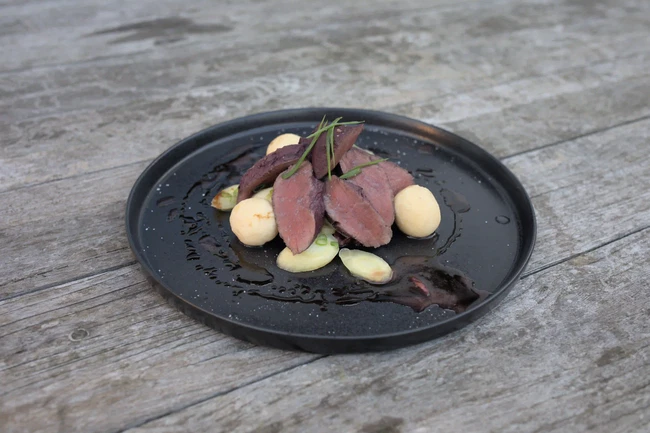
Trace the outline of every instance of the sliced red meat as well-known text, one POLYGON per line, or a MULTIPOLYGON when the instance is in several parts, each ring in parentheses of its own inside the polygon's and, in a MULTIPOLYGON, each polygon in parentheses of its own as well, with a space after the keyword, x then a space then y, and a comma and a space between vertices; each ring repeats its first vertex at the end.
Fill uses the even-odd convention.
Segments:
POLYGON ((255 163, 242 177, 239 184, 238 198, 238 202, 251 197, 255 189, 262 184, 268 184, 274 182, 277 176, 298 161, 306 149, 306 144, 297 144, 283 147, 270 154, 265 156, 255 163))
POLYGON ((340 231, 353 238, 361 244, 367 247, 377 247, 389 243, 392 237, 392 230, 366 198, 361 188, 333 175, 331 180, 326 181, 324 198, 325 208, 328 215, 334 222, 335 227, 340 231))
MULTIPOLYGON (((330 164, 331 171, 335 168, 345 153, 352 148, 364 127, 363 123, 356 125, 345 125, 334 127, 334 159, 330 164)), ((319 179, 323 177, 328 173, 327 158, 327 150, 326 139, 327 133, 322 133, 316 143, 310 155, 315 176, 319 179)))
MULTIPOLYGON (((395 195, 406 187, 414 184, 413 176, 406 170, 402 168, 398 165, 390 161, 385 161, 378 164, 378 165, 385 173, 390 184, 393 195, 395 195)), ((372 159, 378 159, 377 157, 372 159)))
MULTIPOLYGON (((370 165, 362 168, 359 174, 349 179, 349 182, 362 188, 364 195, 389 227, 393 224, 395 216, 394 212, 392 187, 383 169, 376 165, 370 165)), ((362 164, 367 163, 375 159, 373 155, 359 148, 353 147, 342 158, 340 162, 341 169, 345 173, 362 164)))
POLYGON ((353 147, 344 155, 340 161, 340 165, 341 169, 344 173, 349 171, 356 166, 369 162, 376 158, 371 157, 375 156, 362 149, 357 147, 353 147))
POLYGON ((280 174, 276 179, 274 185, 272 203, 280 237, 282 238, 293 254, 299 254, 310 246, 322 228, 325 210, 323 201, 324 183, 313 177, 312 165, 306 160, 294 175, 285 180, 280 174))

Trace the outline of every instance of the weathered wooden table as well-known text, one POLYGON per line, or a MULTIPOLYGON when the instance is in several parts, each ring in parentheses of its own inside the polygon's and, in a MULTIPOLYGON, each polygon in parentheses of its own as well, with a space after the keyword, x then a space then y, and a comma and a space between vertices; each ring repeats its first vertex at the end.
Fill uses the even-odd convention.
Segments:
POLYGON ((1 0, 0 4, 0 238, 0 431, 5 432, 201 431, 244 432, 576 432, 650 432, 650 91, 650 4, 647 0, 483 1, 423 0, 391 1, 152 1, 1 0), (388 353, 347 356, 325 356, 274 350, 241 342, 202 326, 166 304, 150 287, 127 245, 124 226, 124 201, 137 176, 154 157, 180 139, 207 126, 254 112, 305 106, 343 106, 384 110, 432 122, 477 142, 495 154, 522 179, 536 207, 539 226, 537 247, 523 278, 497 310, 459 332, 425 344, 388 353))

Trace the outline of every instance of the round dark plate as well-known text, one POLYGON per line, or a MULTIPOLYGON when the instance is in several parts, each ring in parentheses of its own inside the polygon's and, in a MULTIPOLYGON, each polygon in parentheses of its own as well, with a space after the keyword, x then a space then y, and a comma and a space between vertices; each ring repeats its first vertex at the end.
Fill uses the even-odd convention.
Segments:
POLYGON ((521 183, 503 164, 480 147, 456 135, 415 120, 376 111, 332 108, 309 108, 257 114, 210 127, 174 145, 149 165, 133 186, 126 208, 126 227, 131 249, 159 292, 182 312, 220 331, 255 344, 323 353, 357 352, 392 349, 429 340, 465 326, 495 307, 518 279, 532 252, 537 232, 533 207, 521 183), (309 134, 325 114, 329 120, 343 115, 343 120, 364 120, 365 128, 356 144, 389 158, 414 174, 417 183, 431 189, 441 205, 442 221, 435 237, 425 240, 408 239, 395 228, 392 243, 374 251, 394 266, 401 284, 378 288, 352 278, 337 258, 322 270, 294 275, 276 268, 275 258, 284 246, 279 238, 259 249, 241 246, 230 230, 227 213, 210 208, 211 199, 221 188, 238 182, 242 173, 264 154, 267 143, 281 133, 309 134), (441 290, 433 288, 445 309, 435 303, 422 310, 422 293, 415 290, 409 273, 416 269, 434 276, 441 290), (472 297, 455 305, 455 289, 466 290, 473 280, 472 297))

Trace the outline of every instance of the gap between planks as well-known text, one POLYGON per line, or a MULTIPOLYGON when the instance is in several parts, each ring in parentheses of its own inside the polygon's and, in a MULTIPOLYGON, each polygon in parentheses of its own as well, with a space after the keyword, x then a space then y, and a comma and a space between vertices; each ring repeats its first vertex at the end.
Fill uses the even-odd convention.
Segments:
POLYGON ((111 167, 101 168, 101 169, 78 173, 68 176, 48 180, 41 182, 28 183, 4 190, 0 190, 0 196, 7 193, 44 185, 60 181, 78 178, 88 175, 90 175, 128 167, 140 164, 153 162, 152 161, 157 158, 148 158, 139 160, 111 167))
MULTIPOLYGON (((553 147, 554 146, 563 144, 572 141, 604 132, 614 129, 650 119, 650 115, 646 115, 634 119, 621 122, 617 124, 597 129, 569 138, 546 144, 530 149, 519 152, 516 152, 500 158, 501 161, 505 161, 511 158, 526 154, 532 152, 553 147)), ((532 198, 537 196, 531 196, 532 198)))
POLYGON ((137 423, 129 425, 117 431, 119 433, 127 432, 129 430, 140 427, 146 424, 173 414, 180 411, 213 399, 229 394, 238 390, 270 378, 276 375, 281 374, 312 363, 321 359, 328 357, 330 355, 318 355, 314 354, 314 358, 297 365, 291 366, 247 382, 241 384, 224 391, 218 392, 206 397, 197 400, 191 403, 186 404, 170 410, 158 415, 150 417, 137 423))
POLYGON ((35 293, 58 286, 71 283, 105 273, 115 271, 138 263, 135 259, 121 264, 84 274, 61 281, 51 283, 5 297, 0 299, 0 302, 4 302, 21 296, 35 293))

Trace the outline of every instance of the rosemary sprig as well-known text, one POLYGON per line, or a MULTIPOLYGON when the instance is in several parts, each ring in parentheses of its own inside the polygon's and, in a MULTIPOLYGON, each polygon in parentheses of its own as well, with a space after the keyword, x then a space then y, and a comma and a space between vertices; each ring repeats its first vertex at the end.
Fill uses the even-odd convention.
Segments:
MULTIPOLYGON (((327 163, 328 175, 328 179, 331 179, 331 174, 333 159, 332 153, 334 153, 329 150, 333 148, 334 126, 327 131, 326 140, 326 145, 325 147, 327 163)), ((338 119, 333 122, 334 125, 338 119)))
POLYGON ((334 129, 339 126, 352 125, 363 123, 363 121, 359 121, 339 122, 343 117, 339 117, 330 123, 326 122, 326 118, 324 115, 316 131, 306 137, 312 139, 309 145, 294 166, 287 172, 282 175, 283 179, 288 179, 296 172, 309 154, 320 137, 322 133, 326 133, 326 150, 328 173, 328 178, 331 179, 332 166, 334 159, 334 129))
POLYGON ((334 128, 332 128, 327 131, 326 142, 326 156, 327 162, 328 178, 331 179, 331 163, 332 161, 330 151, 330 137, 333 136, 333 132, 334 128))
MULTIPOLYGON (((334 150, 334 131, 336 127, 340 125, 340 121, 343 117, 338 117, 331 123, 335 126, 328 130, 328 133, 326 143, 326 154, 328 162, 328 179, 331 180, 331 172, 334 167, 332 167, 333 163, 335 159, 334 150), (329 164, 331 160, 332 164, 329 164)), ((351 121, 346 123, 352 123, 351 121)))
MULTIPOLYGON (((300 167, 306 158, 313 148, 315 144, 320 136, 321 132, 316 135, 312 134, 307 138, 313 137, 311 142, 294 166, 293 165, 292 169, 282 175, 283 179, 287 179, 291 177, 300 167)), ((317 133, 322 127, 325 122, 325 115, 324 115, 318 127, 317 133)))
POLYGON ((364 123, 363 121, 357 121, 341 122, 337 121, 341 119, 341 117, 340 117, 334 120, 334 122, 330 123, 325 126, 319 125, 319 129, 318 129, 308 136, 307 137, 307 138, 311 138, 316 135, 320 135, 323 132, 325 132, 331 128, 338 126, 354 125, 364 123))
MULTIPOLYGON (((334 128, 332 128, 332 133, 330 137, 330 142, 329 149, 325 149, 325 150, 330 152, 330 158, 332 161, 332 166, 334 162, 334 128)), ((332 171, 328 165, 327 168, 327 178, 332 181, 332 171)), ((334 168, 333 166, 332 169, 334 168)))
POLYGON ((340 176, 340 179, 348 179, 353 177, 356 176, 361 173, 362 169, 362 168, 381 163, 388 160, 387 158, 383 158, 383 159, 374 160, 369 162, 358 165, 352 168, 352 169, 340 176))

